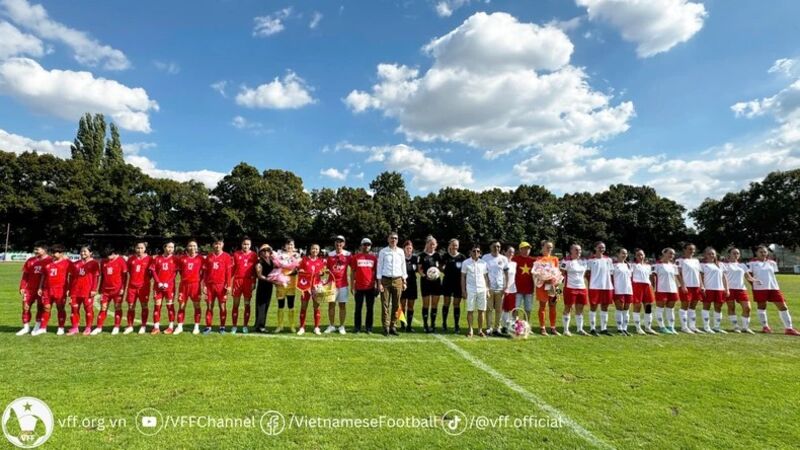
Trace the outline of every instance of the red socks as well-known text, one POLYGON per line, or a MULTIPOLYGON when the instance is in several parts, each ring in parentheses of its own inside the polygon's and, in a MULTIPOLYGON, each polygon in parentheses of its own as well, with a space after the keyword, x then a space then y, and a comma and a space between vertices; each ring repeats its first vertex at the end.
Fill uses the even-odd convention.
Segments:
POLYGON ((545 311, 544 307, 540 306, 538 309, 538 316, 540 327, 543 328, 545 327, 545 311))
POLYGON ((556 309, 556 305, 550 303, 548 313, 549 311, 549 319, 550 327, 554 329, 556 322, 556 316, 557 314, 556 309))
MULTIPOLYGON (((175 320, 175 312, 174 303, 170 302, 171 303, 167 303, 168 318, 170 323, 174 322, 175 320)), ((159 312, 159 319, 160 317, 160 310, 159 312)))
POLYGON ((244 320, 243 324, 246 328, 247 327, 249 322, 251 313, 250 302, 248 301, 244 303, 244 320))
MULTIPOLYGON (((127 316, 127 323, 128 327, 132 327, 133 326, 133 322, 135 318, 135 303, 128 303, 127 316)), ((115 326, 120 326, 117 324, 115 324, 115 326)))

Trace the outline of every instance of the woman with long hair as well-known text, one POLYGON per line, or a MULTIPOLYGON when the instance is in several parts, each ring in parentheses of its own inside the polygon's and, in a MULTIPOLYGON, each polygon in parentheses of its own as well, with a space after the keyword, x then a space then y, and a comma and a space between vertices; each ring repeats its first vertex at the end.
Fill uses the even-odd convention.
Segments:
POLYGON ((614 291, 612 279, 613 263, 611 259, 605 255, 606 245, 602 242, 596 242, 594 246, 594 253, 587 260, 587 278, 589 282, 590 326, 590 334, 594 336, 604 335, 611 336, 611 333, 607 330, 608 314, 608 306, 613 303, 613 295, 614 291), (596 328, 596 316, 598 305, 600 308, 600 333, 596 328))
POLYGON ((696 247, 693 243, 686 243, 683 247, 683 255, 675 261, 679 270, 682 286, 679 290, 680 308, 679 312, 681 323, 681 331, 689 334, 702 333, 696 326, 696 308, 698 303, 702 302, 704 290, 700 276, 701 268, 700 261, 695 257, 696 247))
POLYGON ((268 280, 267 275, 275 268, 272 261, 273 249, 267 244, 262 244, 258 253, 258 261, 255 267, 257 280, 256 295, 256 317, 254 325, 255 330, 260 333, 267 333, 267 320, 274 284, 268 280))
MULTIPOLYGON (((555 327, 556 321, 556 310, 557 300, 556 287, 549 283, 544 283, 540 286, 536 285, 535 292, 535 296, 538 303, 538 317, 540 328, 540 334, 544 336, 548 335, 545 325, 545 313, 548 312, 549 326, 550 334, 559 335, 555 327)), ((554 246, 553 242, 544 239, 541 243, 541 256, 536 258, 534 265, 550 265, 556 268, 559 268, 559 261, 557 257, 552 254, 554 246)))
POLYGON ((704 251, 704 260, 701 266, 701 281, 705 289, 705 294, 703 298, 703 308, 702 313, 703 327, 703 331, 710 334, 717 333, 727 333, 721 329, 721 309, 729 294, 727 280, 724 275, 724 268, 722 263, 718 260, 716 250, 711 247, 707 247, 704 251), (710 316, 710 309, 713 304, 714 310, 714 320, 712 328, 710 316))
POLYGON ((400 301, 401 307, 405 314, 406 321, 405 332, 413 332, 412 323, 415 303, 418 297, 417 274, 419 267, 419 260, 418 256, 414 254, 414 250, 412 241, 406 240, 403 246, 406 262, 407 276, 407 287, 401 294, 400 301))
POLYGON ((573 306, 575 307, 576 321, 576 333, 585 336, 589 336, 583 328, 584 315, 583 317, 583 308, 588 302, 588 293, 586 288, 585 275, 588 268, 586 261, 581 257, 582 250, 580 245, 576 244, 571 244, 569 256, 562 261, 560 267, 566 281, 564 289, 564 311, 562 316, 564 336, 572 336, 569 330, 570 320, 570 316, 573 306))
POLYGON ((295 333, 295 311, 294 306, 297 287, 297 267, 301 260, 301 255, 295 250, 295 243, 292 238, 286 239, 282 248, 275 253, 273 260, 276 267, 281 269, 288 278, 289 282, 285 285, 280 284, 276 285, 276 298, 278 303, 277 320, 277 326, 274 332, 279 333, 284 329, 284 308, 288 309, 288 321, 291 332, 295 333))
POLYGON ((679 298, 678 292, 680 287, 682 287, 682 279, 680 276, 680 270, 674 262, 675 250, 671 248, 666 248, 662 250, 660 259, 654 266, 653 271, 655 278, 656 291, 655 295, 656 303, 656 318, 660 328, 660 333, 665 334, 677 334, 674 327, 675 322, 674 307, 679 298), (665 309, 667 314, 666 323, 666 327, 664 317, 665 309))
POLYGON ((615 316, 618 333, 625 336, 629 335, 628 331, 629 309, 633 297, 632 274, 632 269, 627 260, 628 256, 628 251, 624 248, 620 248, 617 253, 617 257, 612 274, 614 289, 615 316))
POLYGON ((641 335, 646 334, 659 334, 652 327, 652 310, 655 299, 652 287, 653 268, 647 261, 644 250, 636 248, 634 255, 634 261, 631 266, 632 272, 632 285, 633 293, 632 297, 633 309, 633 318, 637 333, 641 335), (644 328, 642 328, 641 315, 642 304, 644 307, 644 328))
POLYGON ((298 278, 297 281, 297 286, 301 293, 300 327, 296 334, 301 335, 305 334, 306 316, 308 303, 313 300, 314 327, 314 334, 321 335, 320 324, 321 317, 320 308, 320 304, 313 294, 314 286, 318 285, 321 281, 321 276, 325 269, 326 265, 326 261, 319 257, 321 247, 317 244, 312 244, 309 248, 308 255, 303 257, 297 269, 298 278))
POLYGON ((792 325, 792 319, 787 307, 786 302, 778 283, 775 275, 778 271, 777 263, 774 260, 768 259, 768 251, 767 247, 763 245, 758 245, 755 251, 755 258, 748 265, 749 271, 754 279, 753 286, 753 292, 754 298, 758 306, 758 316, 762 326, 762 333, 771 333, 772 331, 768 324, 766 307, 769 302, 774 303, 779 311, 779 315, 784 325, 784 331, 786 335, 800 336, 800 332, 794 329, 792 325))
POLYGON ((726 299, 729 319, 733 327, 734 332, 754 334, 749 326, 751 313, 750 300, 745 280, 752 285, 754 280, 749 271, 747 264, 740 262, 741 254, 740 249, 733 247, 728 250, 728 255, 723 267, 728 286, 728 296, 726 299), (742 315, 741 328, 739 325, 736 313, 736 303, 740 304, 742 311, 742 315))
POLYGON ((419 269, 421 277, 420 284, 420 289, 423 301, 422 315, 423 315, 423 328, 426 333, 435 332, 435 326, 437 315, 437 310, 442 287, 441 280, 441 271, 443 267, 441 254, 437 252, 437 241, 434 237, 429 235, 426 239, 424 251, 419 255, 419 269), (438 275, 431 280, 428 276, 428 272, 431 268, 435 268, 438 275))

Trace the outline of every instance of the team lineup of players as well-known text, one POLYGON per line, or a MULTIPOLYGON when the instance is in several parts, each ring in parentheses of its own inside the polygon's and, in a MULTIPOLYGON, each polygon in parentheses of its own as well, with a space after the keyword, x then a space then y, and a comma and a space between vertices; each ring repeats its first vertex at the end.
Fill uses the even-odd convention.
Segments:
MULTIPOLYGON (((445 252, 439 252, 436 238, 427 237, 423 251, 416 253, 410 240, 403 245, 409 282, 402 294, 401 306, 407 320, 404 330, 411 333, 416 301, 421 293, 423 330, 428 333, 448 331, 448 316, 452 307, 454 332, 459 333, 461 301, 467 298, 469 336, 473 335, 472 313, 477 312, 479 336, 508 335, 508 327, 523 310, 529 318, 536 303, 541 335, 571 335, 570 324, 574 316, 577 335, 612 335, 608 328, 609 306, 614 305, 617 333, 629 336, 631 308, 636 334, 676 334, 675 307, 679 303, 680 331, 687 333, 725 333, 721 326, 722 306, 726 306, 732 331, 751 333, 748 283, 752 290, 762 331, 770 334, 766 309, 769 302, 777 307, 786 335, 798 335, 775 276, 779 269, 765 246, 757 246, 753 260, 743 264, 739 249, 729 248, 723 261, 713 248, 707 248, 698 260, 694 244, 685 244, 678 258, 673 248, 662 249, 660 258, 650 263, 641 249, 635 249, 632 260, 624 247, 610 258, 603 243, 597 241, 588 257, 576 243, 562 261, 552 254, 554 244, 543 240, 539 256, 531 255, 531 245, 522 241, 518 249, 492 241, 489 252, 481 257, 480 246, 472 247, 468 256, 459 252, 459 241, 451 239, 445 252), (563 285, 537 279, 544 265, 561 270, 563 285), (562 333, 556 330, 558 298, 563 298, 562 333), (585 331, 583 309, 589 304, 589 331, 585 331), (697 326, 696 307, 701 304, 702 329, 697 326), (443 297, 441 327, 437 329, 439 302, 443 297), (737 303, 741 309, 741 321, 736 314, 737 303), (659 329, 653 329, 654 316, 659 329)), ((17 335, 46 333, 53 305, 57 309, 58 335, 79 335, 81 306, 85 314, 83 335, 102 334, 110 304, 114 305, 113 335, 120 333, 124 302, 127 308, 125 335, 135 331, 137 302, 140 306, 139 334, 147 333, 151 292, 153 297, 152 334, 160 334, 162 304, 166 304, 169 324, 163 334, 181 334, 189 301, 193 302, 194 334, 201 333, 201 300, 205 299, 205 334, 211 333, 215 304, 218 308, 219 332, 226 333, 228 296, 233 296, 231 333, 237 333, 240 304, 244 304, 243 333, 248 333, 253 292, 262 305, 255 330, 266 333, 266 314, 275 287, 278 308, 276 333, 288 328, 294 333, 305 334, 307 305, 314 300, 314 334, 322 334, 320 306, 313 293, 323 274, 328 274, 335 290, 328 307, 329 326, 324 332, 345 334, 346 305, 350 293, 356 298, 353 332, 372 332, 372 311, 379 284, 378 264, 369 239, 363 239, 357 253, 344 251, 344 237, 336 236, 333 250, 324 257, 315 243, 304 256, 297 252, 290 238, 276 253, 266 243, 255 252, 248 237, 233 254, 225 253, 222 239, 215 240, 209 253, 201 256, 196 240, 188 241, 184 254, 176 255, 174 242, 165 243, 161 255, 149 256, 145 242, 138 242, 128 259, 111 249, 101 261, 95 260, 89 247, 81 247, 80 260, 70 261, 62 245, 37 244, 23 267, 19 290, 22 297, 22 328, 17 335), (299 324, 295 321, 294 299, 298 293, 302 300, 299 324), (71 328, 65 332, 68 303, 71 309, 71 328), (95 323, 94 309, 96 295, 101 299, 95 323), (36 304, 36 318, 31 327, 32 309, 36 304), (288 323, 284 323, 284 309, 288 309, 288 323)))

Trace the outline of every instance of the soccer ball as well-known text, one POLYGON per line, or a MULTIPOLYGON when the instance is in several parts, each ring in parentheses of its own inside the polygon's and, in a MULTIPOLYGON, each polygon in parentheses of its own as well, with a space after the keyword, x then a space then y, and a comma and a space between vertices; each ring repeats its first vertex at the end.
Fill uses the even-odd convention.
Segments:
POLYGON ((433 281, 439 279, 440 275, 440 270, 436 267, 430 267, 426 272, 427 279, 433 281))

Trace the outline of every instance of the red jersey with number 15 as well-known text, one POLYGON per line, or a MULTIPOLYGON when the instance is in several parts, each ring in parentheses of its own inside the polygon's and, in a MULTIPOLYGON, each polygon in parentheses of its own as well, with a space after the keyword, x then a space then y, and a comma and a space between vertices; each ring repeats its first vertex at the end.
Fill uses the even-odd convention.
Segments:
POLYGON ((204 270, 205 284, 223 284, 229 287, 231 278, 233 266, 233 258, 227 253, 222 251, 219 255, 212 252, 206 256, 203 268, 204 270))
POLYGON ((151 270, 153 278, 157 283, 167 283, 171 285, 174 284, 178 268, 178 263, 177 258, 172 255, 167 256, 159 255, 153 258, 151 265, 151 270))
POLYGON ((148 254, 141 257, 133 256, 129 257, 128 262, 129 281, 128 282, 129 287, 142 287, 149 283, 150 279, 150 272, 151 258, 148 254))
POLYGON ((240 279, 255 278, 255 266, 258 261, 258 257, 255 251, 250 251, 246 253, 240 250, 239 250, 234 253, 233 259, 234 263, 233 278, 240 279))
POLYGON ((201 255, 197 254, 195 256, 183 255, 178 262, 178 268, 181 278, 181 282, 199 282, 200 280, 204 262, 204 259, 201 255))
POLYGON ((101 288, 103 292, 112 293, 118 291, 123 288, 123 276, 127 271, 127 264, 121 256, 118 256, 113 259, 108 259, 102 262, 101 266, 102 278, 102 286, 101 288))
POLYGON ((100 267, 97 261, 91 259, 85 261, 80 259, 72 264, 70 270, 70 295, 73 297, 88 297, 91 292, 95 290, 99 276, 100 271, 100 267))
POLYGON ((38 290, 44 271, 44 267, 53 260, 50 256, 45 255, 42 259, 36 256, 29 258, 25 263, 22 270, 23 272, 19 288, 20 290, 24 289, 32 291, 38 290))

